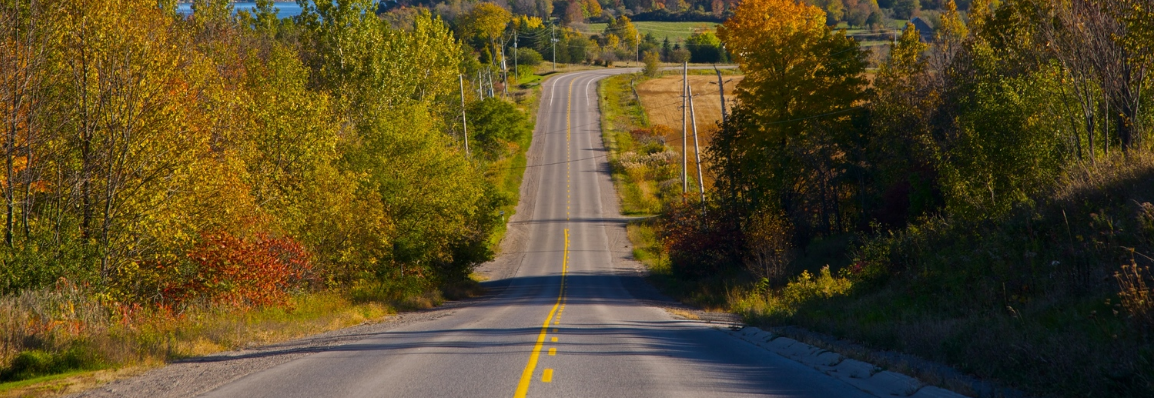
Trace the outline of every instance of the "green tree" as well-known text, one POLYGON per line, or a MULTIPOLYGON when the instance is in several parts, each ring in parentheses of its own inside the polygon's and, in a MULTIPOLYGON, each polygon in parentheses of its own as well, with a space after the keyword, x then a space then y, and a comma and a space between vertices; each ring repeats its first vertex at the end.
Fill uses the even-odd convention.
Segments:
POLYGON ((543 56, 538 52, 530 48, 522 47, 517 52, 516 57, 520 66, 539 66, 543 61, 543 56))
POLYGON ((722 58, 722 52, 721 42, 712 31, 705 31, 690 36, 685 42, 685 46, 690 53, 690 62, 697 63, 716 63, 724 61, 722 58))
POLYGON ((644 65, 643 73, 647 76, 654 77, 659 75, 660 58, 658 53, 654 51, 650 51, 644 53, 643 61, 644 65))
POLYGON ((908 19, 916 15, 921 8, 919 0, 895 0, 892 8, 894 12, 894 16, 898 18, 908 19))
POLYGON ((467 117, 468 123, 468 129, 471 133, 474 148, 476 148, 488 158, 497 158, 506 147, 506 144, 518 142, 530 134, 531 130, 527 116, 510 102, 496 98, 488 98, 483 100, 472 103, 468 109, 467 117))

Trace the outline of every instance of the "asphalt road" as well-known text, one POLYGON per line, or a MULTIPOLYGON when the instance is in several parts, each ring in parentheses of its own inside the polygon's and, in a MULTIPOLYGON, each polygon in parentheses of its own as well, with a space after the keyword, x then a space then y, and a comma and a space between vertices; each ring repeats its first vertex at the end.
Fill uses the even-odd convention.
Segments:
POLYGON ((728 396, 869 397, 847 384, 730 336, 717 325, 679 319, 635 296, 630 285, 639 282, 625 258, 630 255, 598 128, 597 81, 621 70, 574 72, 552 78, 544 83, 520 211, 511 223, 512 238, 520 242, 508 247, 501 260, 511 262, 511 276, 490 283, 495 293, 486 298, 472 301, 449 315, 368 335, 358 342, 338 345, 237 379, 204 395, 215 397, 557 397, 719 397, 728 396))

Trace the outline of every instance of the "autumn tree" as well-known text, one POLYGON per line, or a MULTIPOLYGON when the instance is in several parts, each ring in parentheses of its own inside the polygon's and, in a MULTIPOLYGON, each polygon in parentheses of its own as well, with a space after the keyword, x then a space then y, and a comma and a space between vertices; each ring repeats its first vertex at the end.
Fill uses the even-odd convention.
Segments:
POLYGON ((649 51, 644 53, 643 59, 644 65, 643 73, 648 76, 653 77, 657 76, 659 74, 660 58, 658 53, 654 51, 649 51))
POLYGON ((740 2, 734 16, 718 29, 718 34, 747 76, 737 87, 738 110, 733 113, 748 112, 752 117, 733 118, 755 122, 727 127, 728 133, 713 141, 713 151, 720 177, 746 207, 753 209, 769 207, 782 209, 798 225, 797 232, 803 236, 810 234, 806 224, 826 233, 845 228, 846 222, 840 204, 843 191, 839 186, 847 169, 842 162, 854 161, 842 144, 854 133, 852 122, 858 111, 854 104, 864 99, 866 56, 855 40, 833 33, 825 23, 825 13, 817 7, 789 0, 754 0, 740 2))
POLYGON ((636 27, 627 16, 621 16, 618 18, 613 18, 606 27, 604 32, 605 36, 614 36, 618 38, 619 44, 623 48, 629 51, 634 52, 640 41, 639 33, 636 27))
POLYGON ((477 5, 468 13, 463 16, 459 24, 461 33, 465 37, 478 37, 483 38, 489 42, 491 54, 498 56, 503 45, 502 37, 512 19, 512 13, 493 3, 483 2, 477 5))

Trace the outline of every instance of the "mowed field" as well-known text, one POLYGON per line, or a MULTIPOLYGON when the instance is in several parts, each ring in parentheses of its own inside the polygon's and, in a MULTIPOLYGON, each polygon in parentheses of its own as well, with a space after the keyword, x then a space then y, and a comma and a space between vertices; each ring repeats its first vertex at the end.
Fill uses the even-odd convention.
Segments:
MULTIPOLYGON (((681 145, 682 112, 680 91, 683 78, 679 75, 672 75, 646 81, 637 86, 637 94, 651 125, 666 125, 672 130, 665 137, 665 142, 679 152, 681 145)), ((698 133, 703 158, 703 151, 710 141, 721 118, 721 107, 718 81, 716 75, 690 75, 688 78, 692 93, 698 133)), ((744 76, 738 75, 725 75, 724 79, 726 106, 732 106, 735 97, 733 93, 737 84, 744 76)), ((691 123, 689 118, 688 135, 689 145, 688 162, 690 173, 690 178, 694 178, 695 160, 691 123)))
MULTIPOLYGON (((640 22, 633 22, 639 32, 642 36, 651 33, 661 43, 666 36, 673 43, 681 43, 682 48, 685 40, 697 31, 705 29, 709 29, 715 32, 717 23, 709 22, 655 22, 644 21, 640 22)), ((587 24, 586 32, 590 34, 602 34, 608 25, 604 23, 587 24)))

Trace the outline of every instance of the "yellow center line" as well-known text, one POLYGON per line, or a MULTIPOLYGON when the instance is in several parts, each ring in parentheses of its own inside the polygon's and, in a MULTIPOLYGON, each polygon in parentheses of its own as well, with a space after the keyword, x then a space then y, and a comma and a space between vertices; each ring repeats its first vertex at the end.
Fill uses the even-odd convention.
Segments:
POLYGON ((552 347, 553 348, 549 348, 548 355, 551 356, 555 356, 556 352, 556 348, 552 347))
MULTIPOLYGON (((537 365, 540 354, 543 348, 543 344, 552 321, 562 309, 562 305, 564 301, 565 287, 570 241, 569 230, 564 227, 564 240, 563 257, 561 271, 560 290, 556 302, 545 319, 530 356, 521 376, 520 381, 514 394, 514 398, 522 398, 526 396, 537 365)), ((568 184, 570 187, 570 133, 571 129, 570 116, 573 80, 568 88, 567 122, 568 178, 568 184)), ((542 381, 546 383, 551 383, 553 370, 549 368, 544 370, 542 381)), ((570 221, 570 194, 568 200, 568 212, 567 217, 570 221)), ((555 348, 549 349, 549 355, 554 355, 555 348)), ((552 342, 557 342, 557 337, 551 337, 552 342)), ((553 333, 558 332, 557 328, 552 330, 553 333)))

